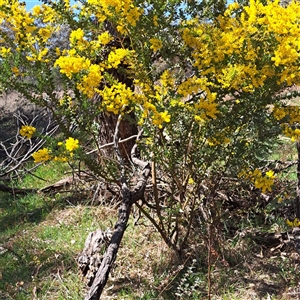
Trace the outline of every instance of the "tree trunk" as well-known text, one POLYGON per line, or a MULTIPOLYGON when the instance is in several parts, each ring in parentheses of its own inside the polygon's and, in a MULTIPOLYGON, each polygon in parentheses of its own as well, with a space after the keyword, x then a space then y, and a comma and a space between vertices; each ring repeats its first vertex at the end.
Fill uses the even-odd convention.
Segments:
MULTIPOLYGON (((112 138, 114 135, 115 127, 119 116, 112 113, 102 113, 99 117, 101 126, 99 133, 99 144, 102 145, 107 144, 112 142, 112 138)), ((119 129, 120 133, 120 139, 125 139, 138 134, 138 130, 137 126, 135 122, 135 118, 133 113, 128 114, 130 115, 124 117, 124 118, 120 123, 119 129)), ((135 138, 119 144, 119 150, 122 157, 126 162, 130 161, 130 156, 131 150, 135 144, 135 138)), ((113 145, 100 150, 103 156, 110 157, 114 151, 113 145)))
MULTIPOLYGON (((111 143, 115 132, 115 128, 118 120, 118 115, 106 112, 101 114, 98 119, 100 126, 98 141, 100 145, 111 143)), ((119 125, 119 136, 122 140, 138 134, 138 129, 134 112, 126 113, 126 111, 119 125)), ((130 40, 125 37, 121 37, 111 22, 105 20, 104 25, 104 29, 108 31, 114 40, 109 43, 107 47, 116 48, 123 48, 125 47, 130 48, 130 40)), ((124 84, 133 91, 134 88, 134 79, 126 75, 128 75, 126 71, 127 66, 121 63, 117 68, 113 68, 106 71, 119 82, 124 84)), ((135 139, 131 139, 119 145, 118 144, 120 153, 125 162, 130 161, 131 151, 135 143, 135 139)), ((114 153, 113 145, 112 147, 106 147, 101 150, 103 155, 109 157, 114 153)), ((92 101, 100 103, 102 101, 100 96, 96 93, 92 100, 92 101)), ((106 83, 102 83, 99 88, 102 89, 106 83)))

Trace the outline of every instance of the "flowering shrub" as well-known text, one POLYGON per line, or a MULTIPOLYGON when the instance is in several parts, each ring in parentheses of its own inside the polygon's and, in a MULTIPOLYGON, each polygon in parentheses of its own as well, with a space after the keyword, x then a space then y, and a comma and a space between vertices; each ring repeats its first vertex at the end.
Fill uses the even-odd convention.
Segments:
MULTIPOLYGON (((35 161, 82 159, 99 175, 110 181, 119 178, 115 160, 108 162, 103 158, 100 134, 102 126, 98 116, 120 115, 123 120, 134 122, 142 128, 147 138, 139 144, 142 158, 153 160, 161 181, 153 183, 170 186, 165 192, 154 191, 156 206, 150 206, 143 212, 150 216, 154 207, 157 219, 153 220, 167 242, 177 250, 183 248, 192 225, 190 220, 202 202, 211 201, 217 210, 217 192, 226 189, 228 179, 250 182, 263 193, 270 192, 275 183, 274 170, 264 168, 264 160, 280 135, 286 135, 294 141, 300 141, 299 108, 288 104, 276 96, 286 88, 300 83, 300 2, 291 2, 287 7, 282 7, 279 0, 269 1, 250 0, 248 5, 231 4, 224 13, 209 21, 198 16, 194 17, 196 4, 192 1, 167 1, 164 5, 159 1, 141 1, 125 0, 101 1, 89 0, 79 5, 72 6, 68 0, 59 0, 55 3, 36 6, 30 13, 16 0, 9 1, 1 0, 0 5, 0 53, 3 72, 0 76, 1 87, 12 87, 33 102, 51 109, 57 120, 65 119, 60 124, 66 139, 64 143, 52 143, 52 147, 40 149, 33 156, 35 161), (68 46, 59 48, 52 47, 53 37, 63 24, 68 24, 71 29, 68 46), (88 139, 98 152, 100 159, 95 161, 88 139), (123 76, 130 79, 135 89, 119 79, 123 76), (159 199, 163 199, 166 209, 161 211, 159 199), (71 137, 73 127, 77 128, 76 139, 71 137), (63 96, 57 97, 57 82, 63 96), (177 228, 177 236, 172 234, 173 228, 177 228), (97 168, 99 160, 104 164, 97 168)), ((29 139, 33 134, 34 129, 25 126, 19 133, 29 139)))

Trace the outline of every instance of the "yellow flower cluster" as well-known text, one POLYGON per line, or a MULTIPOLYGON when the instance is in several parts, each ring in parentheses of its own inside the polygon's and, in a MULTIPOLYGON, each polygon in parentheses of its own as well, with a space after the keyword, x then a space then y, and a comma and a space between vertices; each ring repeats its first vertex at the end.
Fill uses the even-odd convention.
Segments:
POLYGON ((208 121, 212 119, 216 119, 219 112, 218 110, 217 95, 216 93, 212 93, 209 88, 210 83, 208 82, 207 78, 198 78, 195 76, 189 78, 183 82, 179 85, 177 91, 180 96, 181 94, 183 98, 188 98, 200 92, 205 92, 205 98, 201 98, 194 104, 193 104, 192 108, 194 112, 194 117, 197 122, 203 122, 208 121))
POLYGON ((72 56, 73 52, 72 54, 71 50, 68 56, 60 56, 56 61, 54 65, 55 66, 59 66, 60 68, 60 72, 64 74, 69 78, 71 79, 73 75, 85 70, 89 69, 91 63, 89 59, 84 57, 81 57, 77 55, 72 56))
POLYGON ((121 34, 127 33, 125 29, 127 26, 131 26, 135 27, 138 20, 143 12, 142 9, 135 6, 133 0, 104 0, 100 1, 96 0, 88 0, 88 6, 86 6, 86 13, 84 10, 81 14, 95 14, 95 15, 100 23, 107 19, 113 18, 119 20, 119 24, 117 27, 121 34))
POLYGON ((155 52, 156 52, 161 49, 163 45, 161 40, 160 40, 156 38, 152 38, 151 40, 150 38, 150 45, 151 43, 150 49, 151 49, 155 52))
POLYGON ((75 139, 71 137, 69 137, 65 142, 66 151, 67 149, 69 152, 73 152, 75 150, 79 148, 79 143, 78 139, 75 139))
POLYGON ((212 100, 200 99, 199 102, 194 105, 195 111, 195 120, 200 122, 204 122, 209 120, 211 119, 215 119, 217 118, 218 110, 217 108, 218 104, 212 100), (200 115, 199 113, 200 111, 200 115))
POLYGON ((101 67, 98 65, 93 64, 89 66, 88 71, 87 69, 88 74, 83 76, 81 80, 77 85, 77 89, 82 92, 90 98, 94 95, 98 88, 102 78, 101 71, 101 67))
POLYGON ((41 149, 34 153, 32 155, 33 158, 35 163, 44 162, 51 160, 52 156, 51 158, 51 151, 49 149, 45 148, 44 148, 42 149, 41 149))
POLYGON ((207 141, 208 145, 214 147, 212 146, 222 145, 226 145, 230 143, 231 141, 230 139, 220 134, 218 134, 214 137, 207 138, 207 141))
POLYGON ((10 48, 2 47, 0 49, 0 53, 1 57, 5 58, 11 53, 11 49, 10 48))
POLYGON ((154 126, 155 124, 158 128, 162 128, 162 125, 165 121, 165 123, 169 123, 171 119, 171 118, 170 114, 166 111, 158 113, 157 113, 153 115, 152 119, 154 126))
POLYGON ((78 51, 83 51, 86 49, 87 49, 89 43, 88 42, 84 37, 84 33, 83 29, 79 28, 77 29, 72 31, 70 35, 70 45, 73 49, 75 46, 78 51))
POLYGON ((299 106, 291 105, 289 106, 283 106, 285 107, 275 106, 273 107, 272 111, 274 118, 280 122, 282 128, 282 132, 293 141, 300 141, 300 129, 298 128, 300 123, 300 110, 299 106))
POLYGON ((57 154, 53 159, 54 161, 65 162, 67 161, 74 156, 74 150, 78 149, 79 147, 79 143, 78 139, 75 139, 71 137, 70 137, 64 142, 58 142, 58 145, 60 148, 57 154))
POLYGON ((300 17, 300 4, 294 1, 285 8, 281 6, 279 0, 268 2, 265 6, 261 1, 251 0, 249 6, 245 6, 242 14, 235 14, 234 10, 240 8, 238 4, 231 5, 223 16, 218 17, 218 27, 211 23, 200 23, 195 20, 190 20, 185 23, 181 33, 186 46, 191 48, 194 61, 194 66, 198 68, 201 74, 215 79, 211 82, 217 87, 251 92, 265 84, 266 80, 272 78, 279 84, 286 83, 290 85, 300 81, 300 71, 298 67, 300 55, 300 29, 299 25, 300 17))
POLYGON ((123 61, 133 53, 133 52, 127 49, 120 48, 110 52, 108 56, 107 62, 108 60, 108 66, 111 68, 117 68, 121 63, 123 61))
POLYGON ((22 75, 22 74, 18 68, 19 67, 13 66, 11 69, 11 70, 15 76, 17 76, 22 75))
POLYGON ((102 97, 102 104, 108 112, 111 112, 115 114, 118 114, 123 112, 126 106, 128 106, 130 102, 134 100, 134 95, 133 91, 124 84, 123 84, 119 82, 110 87, 106 86, 103 90, 100 90, 99 93, 102 97))
POLYGON ((102 45, 106 45, 113 39, 110 34, 106 31, 104 32, 98 36, 98 42, 102 45))
POLYGON ((299 227, 300 225, 300 220, 297 218, 296 217, 293 221, 287 220, 286 221, 287 225, 291 227, 299 227))
MULTIPOLYGON (((44 4, 41 6, 37 6, 33 9, 32 13, 26 10, 26 6, 17 1, 2 0, 0 4, 0 20, 5 20, 5 27, 10 30, 13 34, 8 37, 11 38, 10 45, 16 48, 17 51, 21 51, 26 49, 26 52, 31 60, 37 60, 43 61, 43 58, 46 54, 46 50, 49 45, 49 39, 59 26, 50 23, 56 19, 56 13, 48 6, 44 4), (44 23, 42 28, 36 24, 38 20, 44 23)), ((1 56, 5 55, 4 49, 2 47, 1 56)))
POLYGON ((64 142, 58 142, 58 144, 57 144, 60 148, 56 156, 50 149, 46 148, 41 149, 36 152, 32 154, 35 163, 44 162, 48 161, 53 159, 54 161, 65 162, 67 161, 74 156, 74 151, 79 148, 79 143, 78 139, 75 139, 71 137, 70 137, 64 142))
POLYGON ((261 189, 264 194, 267 191, 271 191, 271 188, 274 183, 275 176, 273 171, 271 170, 267 171, 264 175, 259 169, 255 169, 254 171, 250 171, 246 172, 244 171, 239 174, 239 177, 242 177, 246 179, 250 179, 254 184, 256 188, 261 189))
POLYGON ((160 82, 163 87, 168 88, 174 88, 175 82, 174 74, 172 74, 170 70, 165 70, 160 77, 160 82))
POLYGON ((282 126, 282 130, 285 136, 289 137, 291 140, 291 141, 295 142, 296 141, 300 141, 300 129, 298 128, 294 128, 286 124, 283 124, 282 126))
POLYGON ((32 8, 32 16, 41 18, 41 21, 44 23, 53 23, 55 20, 57 16, 57 13, 49 6, 45 4, 40 5, 42 6, 38 5, 32 8))
POLYGON ((24 125, 24 127, 23 125, 19 131, 20 135, 27 138, 27 139, 31 139, 34 133, 36 132, 36 128, 32 126, 24 125))
POLYGON ((161 76, 159 82, 150 84, 150 82, 145 83, 137 80, 135 82, 139 87, 140 93, 134 92, 134 103, 138 104, 138 108, 142 111, 141 112, 140 118, 137 124, 142 125, 147 118, 152 124, 162 129, 163 123, 169 123, 171 120, 171 116, 168 111, 168 107, 166 104, 170 103, 174 106, 176 105, 180 106, 181 101, 170 98, 168 92, 170 91, 174 91, 173 86, 174 88, 175 82, 170 71, 164 71, 161 76))

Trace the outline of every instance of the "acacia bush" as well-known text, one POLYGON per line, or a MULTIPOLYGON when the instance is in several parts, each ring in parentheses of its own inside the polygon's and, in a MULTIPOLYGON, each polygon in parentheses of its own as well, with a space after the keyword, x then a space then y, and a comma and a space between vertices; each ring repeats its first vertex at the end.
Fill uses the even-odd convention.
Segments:
MULTIPOLYGON (((275 145, 283 134, 295 141, 299 139, 299 107, 284 101, 286 89, 299 84, 300 4, 295 1, 283 8, 278 1, 250 1, 248 5, 235 2, 226 8, 223 0, 208 15, 206 6, 190 1, 149 1, 129 0, 100 1, 88 0, 72 5, 67 0, 47 1, 28 12, 18 1, 3 1, 0 7, 1 32, 0 49, 2 71, 0 75, 1 90, 14 89, 31 101, 50 110, 65 137, 56 139, 45 136, 48 146, 41 149, 33 155, 36 162, 46 162, 52 159, 71 162, 82 161, 97 177, 116 184, 121 190, 125 180, 128 184, 136 172, 136 167, 129 158, 132 144, 120 143, 117 135, 122 121, 127 135, 120 138, 137 142, 140 160, 151 161, 152 173, 151 187, 135 204, 157 229, 166 243, 182 257, 192 240, 203 239, 209 247, 208 256, 213 248, 218 248, 218 230, 228 217, 228 212, 224 213, 222 204, 247 194, 247 189, 259 194, 271 193, 279 170, 265 163, 275 145), (53 43, 62 27, 70 29, 69 42, 53 48, 53 43), (108 147, 116 151, 104 151, 108 147)), ((29 138, 37 133, 27 126, 20 133, 29 138)))

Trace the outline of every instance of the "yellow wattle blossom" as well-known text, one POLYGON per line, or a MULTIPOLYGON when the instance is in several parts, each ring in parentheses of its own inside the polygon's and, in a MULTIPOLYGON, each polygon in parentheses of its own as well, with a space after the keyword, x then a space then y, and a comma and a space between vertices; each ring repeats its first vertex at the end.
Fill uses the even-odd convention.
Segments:
POLYGON ((271 188, 274 183, 274 177, 275 179, 274 171, 270 170, 265 173, 265 175, 263 175, 261 171, 257 169, 256 168, 253 172, 249 172, 248 176, 250 177, 256 188, 261 189, 264 194, 266 191, 270 191, 271 193, 271 188))
POLYGON ((158 19, 157 15, 154 15, 153 18, 153 22, 154 26, 158 26, 158 19))
POLYGON ((45 48, 41 50, 38 54, 37 60, 40 61, 48 62, 48 60, 43 57, 47 56, 49 49, 47 48, 45 48))
POLYGON ((11 71, 15 74, 13 75, 17 76, 21 75, 21 73, 19 69, 15 66, 11 68, 11 71))
POLYGON ((60 156, 56 156, 52 159, 55 161, 60 162, 65 162, 69 161, 69 157, 62 155, 58 155, 60 156))
POLYGON ((141 14, 142 14, 143 10, 140 10, 142 9, 135 7, 133 7, 128 10, 127 9, 126 15, 126 19, 128 23, 132 26, 136 26, 136 24, 139 19, 141 14))
POLYGON ((241 90, 251 93, 265 84, 266 80, 271 78, 279 84, 285 83, 289 86, 300 81, 300 71, 297 66, 300 58, 300 33, 299 22, 300 4, 293 0, 287 7, 281 6, 280 1, 269 1, 265 4, 258 0, 251 0, 249 5, 241 7, 242 14, 234 14, 234 10, 240 8, 237 3, 230 4, 225 14, 218 17, 219 28, 213 24, 191 20, 185 22, 181 34, 184 42, 187 47, 191 48, 194 65, 202 75, 211 76, 217 79, 215 83, 218 87, 226 89, 241 90))
POLYGON ((112 36, 110 35, 108 31, 105 31, 105 32, 99 35, 98 38, 98 42, 102 45, 106 45, 111 41, 113 40, 112 36))
POLYGON ((240 4, 236 2, 232 2, 234 3, 229 4, 227 10, 225 12, 225 17, 226 15, 231 16, 232 11, 237 10, 239 7, 240 9, 240 4))
POLYGON ((243 178, 249 180, 254 184, 256 188, 261 189, 264 194, 267 190, 271 192, 271 188, 274 184, 275 178, 275 174, 273 170, 266 171, 264 175, 259 169, 255 169, 254 171, 245 170, 241 171, 238 175, 239 178, 243 178))
POLYGON ((291 126, 285 125, 281 127, 283 128, 283 132, 286 136, 290 138, 292 142, 299 141, 300 141, 300 129, 298 128, 294 128, 296 129, 289 127, 291 126))
POLYGON ((36 128, 32 126, 26 125, 24 125, 24 127, 23 125, 19 131, 20 135, 27 138, 27 139, 31 139, 34 133, 36 132, 36 128))
POLYGON ((74 30, 71 32, 69 40, 70 40, 71 45, 73 45, 79 42, 82 42, 84 39, 84 33, 83 29, 79 28, 75 30, 74 30))
POLYGON ((194 107, 196 111, 197 114, 199 110, 200 111, 202 112, 200 115, 201 119, 206 120, 212 119, 216 119, 219 112, 217 108, 218 106, 218 104, 216 102, 207 100, 205 99, 201 99, 199 102, 194 105, 194 107))
POLYGON ((163 87, 173 87, 175 83, 175 78, 173 78, 172 74, 169 70, 165 70, 160 77, 160 81, 163 87))
POLYGON ((160 128, 162 128, 162 124, 165 123, 169 123, 171 119, 171 118, 170 114, 166 111, 158 113, 157 114, 156 112, 152 118, 152 120, 153 124, 159 127, 160 128))
POLYGON ((61 73, 66 75, 67 77, 71 79, 73 75, 85 70, 89 69, 91 62, 88 58, 77 56, 60 56, 56 61, 54 65, 54 66, 58 66, 60 67, 60 71, 61 73))
POLYGON ((195 182, 193 178, 191 176, 188 180, 188 184, 192 185, 196 183, 195 182))
POLYGON ((98 88, 102 78, 101 71, 101 67, 98 65, 93 64, 89 67, 88 72, 88 74, 83 76, 80 82, 80 83, 77 84, 77 88, 90 98, 95 94, 97 88, 98 88))
POLYGON ((11 53, 11 49, 10 48, 2 47, 0 49, 0 55, 5 58, 6 57, 11 53))
POLYGON ((150 41, 150 45, 151 43, 150 49, 151 49, 155 52, 156 52, 161 49, 163 45, 161 40, 160 40, 156 38, 151 38, 150 41))
POLYGON ((296 217, 293 221, 287 220, 286 221, 287 225, 291 227, 299 227, 300 225, 300 220, 297 218, 296 217))
POLYGON ((111 112, 115 114, 118 114, 124 111, 125 107, 129 105, 135 99, 133 91, 128 87, 126 85, 119 82, 115 84, 111 87, 106 86, 103 90, 99 91, 99 93, 102 97, 102 104, 108 112, 111 112))
POLYGON ((51 158, 51 151, 49 149, 45 148, 43 148, 32 154, 32 156, 34 159, 34 161, 35 163, 44 162, 51 160, 52 156, 51 158))
POLYGON ((272 179, 275 178, 275 174, 273 170, 270 170, 265 173, 267 177, 268 178, 272 179))
POLYGON ((48 41, 52 34, 52 29, 49 27, 42 27, 44 28, 40 28, 38 32, 38 35, 43 43, 46 43, 48 41))
POLYGON ((226 137, 221 134, 216 134, 216 136, 214 137, 207 138, 207 142, 209 146, 214 147, 212 146, 223 145, 228 145, 231 141, 230 139, 226 137))
POLYGON ((66 151, 67 149, 70 153, 71 152, 79 148, 79 140, 77 139, 75 139, 71 137, 69 137, 65 142, 66 151))
POLYGON ((33 7, 32 10, 32 14, 33 16, 37 16, 41 14, 42 14, 43 11, 41 5, 37 5, 33 7))
POLYGON ((108 56, 107 62, 108 60, 109 67, 116 68, 120 65, 122 61, 124 61, 126 57, 129 57, 132 52, 133 51, 131 51, 127 49, 120 48, 110 52, 108 56))
POLYGON ((121 31, 118 32, 122 33, 125 32, 125 28, 129 25, 134 27, 139 19, 142 13, 143 13, 143 9, 136 7, 134 2, 131 0, 104 0, 100 1, 96 0, 88 0, 89 8, 96 16, 99 22, 102 22, 108 18, 113 18, 120 21, 117 27, 118 31, 122 27, 121 31))
POLYGON ((286 116, 286 112, 284 108, 278 107, 274 107, 272 112, 276 120, 277 119, 278 121, 283 119, 286 116))

